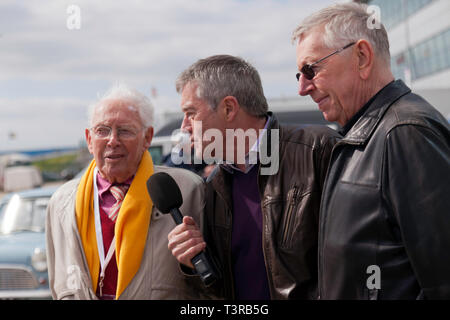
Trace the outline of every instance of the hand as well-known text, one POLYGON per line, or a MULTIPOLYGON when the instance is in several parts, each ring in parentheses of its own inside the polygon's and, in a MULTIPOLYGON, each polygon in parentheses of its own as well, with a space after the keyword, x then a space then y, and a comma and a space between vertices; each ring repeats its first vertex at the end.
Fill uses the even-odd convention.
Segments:
POLYGON ((168 238, 168 247, 169 249, 177 260, 184 265, 194 269, 194 268, 190 260, 199 253, 206 248, 206 244, 200 231, 193 218, 189 216, 184 216, 182 224, 178 225, 169 233, 168 238))

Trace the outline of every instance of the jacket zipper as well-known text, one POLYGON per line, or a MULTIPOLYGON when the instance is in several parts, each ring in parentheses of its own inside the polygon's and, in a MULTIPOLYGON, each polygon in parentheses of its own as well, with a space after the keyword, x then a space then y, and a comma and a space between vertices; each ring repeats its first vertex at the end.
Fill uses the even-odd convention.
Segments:
MULTIPOLYGON (((266 254, 265 249, 265 231, 266 225, 265 212, 263 204, 263 198, 264 194, 260 194, 260 202, 262 218, 262 249, 264 260, 265 267, 266 271, 267 280, 269 288, 270 300, 274 299, 273 292, 272 284, 271 271, 268 266, 266 254)), ((259 164, 258 170, 257 181, 258 191, 259 189, 259 179, 261 166, 259 164)))
POLYGON ((286 245, 292 226, 293 213, 298 195, 299 191, 299 188, 295 186, 288 198, 289 207, 288 208, 287 215, 283 229, 284 231, 282 239, 282 246, 286 245))
POLYGON ((331 170, 331 166, 336 148, 336 147, 345 144, 338 141, 333 147, 331 154, 330 159, 327 170, 325 179, 323 185, 320 203, 319 219, 319 223, 318 252, 318 300, 322 299, 323 272, 323 249, 322 238, 324 235, 325 224, 324 222, 325 220, 322 213, 323 203, 323 198, 327 191, 327 184, 329 176, 331 170))
MULTIPOLYGON (((235 294, 234 279, 232 263, 231 264, 232 258, 232 247, 231 249, 232 243, 232 230, 231 233, 228 239, 228 252, 229 256, 227 260, 228 260, 228 268, 231 281, 231 292, 232 300, 235 300, 236 298, 235 294)), ((227 213, 230 217, 231 227, 231 231, 232 229, 233 221, 233 217, 230 210, 227 207, 227 213)))
MULTIPOLYGON (((231 252, 232 248, 231 247, 231 237, 231 233, 228 238, 227 249, 228 247, 228 258, 227 256, 228 264, 229 276, 231 280, 230 282, 231 290, 231 299, 234 300, 236 299, 235 294, 234 281, 233 270, 231 260, 232 262, 231 252)), ((231 211, 227 203, 220 193, 221 192, 215 192, 221 199, 224 204, 225 204, 226 208, 226 212, 227 214, 230 218, 230 227, 232 231, 233 219, 233 215, 232 217, 231 211)), ((226 285, 225 282, 225 278, 223 279, 224 283, 224 287, 226 285)), ((214 206, 215 208, 215 203, 214 206)))

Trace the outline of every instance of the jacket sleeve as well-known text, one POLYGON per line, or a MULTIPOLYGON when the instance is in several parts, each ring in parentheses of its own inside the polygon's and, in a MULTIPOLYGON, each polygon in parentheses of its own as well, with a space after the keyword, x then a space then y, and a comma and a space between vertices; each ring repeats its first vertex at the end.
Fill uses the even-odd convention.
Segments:
MULTIPOLYGON (((205 204, 204 219, 202 228, 202 232, 204 237, 205 242, 207 243, 207 247, 205 251, 208 255, 215 271, 217 276, 216 281, 209 286, 208 291, 209 293, 219 299, 225 298, 224 290, 223 277, 223 269, 216 248, 216 243, 214 243, 214 237, 212 236, 215 231, 214 228, 214 223, 212 220, 212 215, 214 215, 214 202, 215 197, 214 190, 210 183, 205 183, 205 204)), ((217 168, 213 171, 216 172, 217 168)))
POLYGON ((384 157, 385 171, 383 185, 383 194, 399 225, 402 240, 419 284, 425 297, 429 299, 450 299, 450 196, 450 162, 449 131, 445 128, 440 130, 418 125, 402 125, 393 129, 388 135, 386 140, 384 157))
POLYGON ((69 288, 72 283, 77 287, 79 275, 78 267, 74 264, 67 264, 67 253, 70 252, 66 242, 62 239, 66 239, 61 222, 58 215, 58 201, 61 201, 60 195, 56 193, 52 197, 47 208, 46 225, 46 229, 45 233, 46 237, 47 262, 49 285, 53 299, 58 300, 62 299, 67 300, 72 300, 76 299, 76 289, 72 288, 69 288))
POLYGON ((55 291, 54 285, 55 269, 55 253, 54 249, 53 242, 52 218, 51 213, 53 209, 53 203, 51 200, 47 208, 46 221, 46 228, 45 232, 46 238, 46 249, 47 263, 48 273, 49 287, 51 291, 52 298, 56 300, 57 294, 55 291))
MULTIPOLYGON (((201 280, 199 275, 192 269, 179 263, 179 270, 184 276, 187 282, 197 290, 200 296, 200 299, 218 299, 217 292, 215 288, 216 284, 214 282, 210 287, 206 287, 201 280)), ((207 219, 205 216, 205 192, 206 188, 203 182, 197 188, 198 194, 200 194, 201 201, 195 202, 193 208, 197 208, 197 211, 193 212, 191 215, 197 223, 202 233, 205 233, 207 219)), ((210 252, 209 252, 208 247, 204 252, 209 255, 209 259, 213 259, 210 252)), ((191 201, 196 198, 191 196, 191 201)))

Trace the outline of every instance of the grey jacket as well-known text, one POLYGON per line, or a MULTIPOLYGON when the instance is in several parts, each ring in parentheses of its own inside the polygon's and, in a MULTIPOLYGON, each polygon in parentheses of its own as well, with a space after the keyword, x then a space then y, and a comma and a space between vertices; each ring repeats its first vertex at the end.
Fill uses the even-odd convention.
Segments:
MULTIPOLYGON (((46 225, 47 255, 50 290, 54 299, 97 299, 95 294, 77 226, 75 214, 75 207, 76 191, 80 180, 72 180, 60 187, 51 199, 48 207, 46 225)), ((168 234, 175 226, 171 216, 162 214, 155 208, 153 208, 146 246, 140 268, 119 299, 207 299, 208 297, 198 290, 198 277, 188 277, 180 271, 178 262, 172 255, 168 248, 168 234)), ((184 201, 180 209, 183 214, 192 216, 200 226, 204 207, 204 189, 202 179, 198 176, 186 170, 180 169, 155 166, 155 173, 163 171, 171 175, 180 187, 184 201)))

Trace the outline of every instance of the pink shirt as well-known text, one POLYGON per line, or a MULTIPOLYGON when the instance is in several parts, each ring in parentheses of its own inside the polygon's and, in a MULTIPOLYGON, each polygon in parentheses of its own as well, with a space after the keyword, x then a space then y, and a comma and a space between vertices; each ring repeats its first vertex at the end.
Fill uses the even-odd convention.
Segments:
MULTIPOLYGON (((109 211, 116 201, 116 200, 109 190, 112 185, 109 181, 101 177, 100 173, 97 174, 97 183, 99 198, 100 216, 102 231, 102 235, 104 248, 104 252, 107 252, 114 236, 114 230, 115 224, 108 216, 109 211)), ((105 271, 104 286, 102 290, 103 294, 102 299, 115 299, 118 272, 115 254, 107 266, 105 271)), ((124 184, 130 185, 134 177, 134 176, 123 183, 124 184)), ((97 284, 97 297, 99 294, 99 287, 97 284)))
MULTIPOLYGON (((112 185, 109 181, 101 177, 100 173, 98 173, 97 178, 97 184, 99 196, 99 204, 100 208, 104 211, 109 213, 110 210, 116 201, 114 197, 109 190, 112 185)), ((132 177, 125 181, 123 184, 130 186, 134 176, 132 176, 132 177)))

